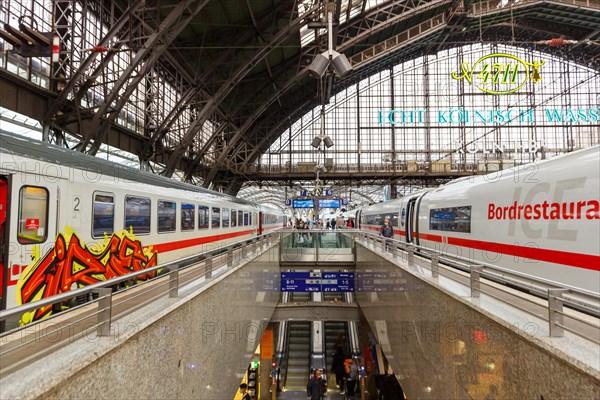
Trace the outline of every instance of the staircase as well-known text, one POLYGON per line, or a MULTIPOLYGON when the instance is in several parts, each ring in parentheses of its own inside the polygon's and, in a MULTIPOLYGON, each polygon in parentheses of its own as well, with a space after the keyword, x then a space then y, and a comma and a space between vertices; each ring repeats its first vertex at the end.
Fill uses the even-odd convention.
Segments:
POLYGON ((304 321, 291 321, 289 325, 288 360, 287 365, 287 374, 285 386, 286 390, 305 390, 308 382, 309 372, 311 330, 311 326, 310 322, 304 321))

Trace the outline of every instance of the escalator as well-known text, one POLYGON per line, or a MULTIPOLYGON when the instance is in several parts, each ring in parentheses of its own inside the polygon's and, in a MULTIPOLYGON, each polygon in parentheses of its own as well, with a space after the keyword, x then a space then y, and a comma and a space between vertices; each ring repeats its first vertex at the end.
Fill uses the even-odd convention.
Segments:
POLYGON ((305 390, 308 380, 310 364, 310 354, 311 324, 307 321, 291 321, 289 324, 288 349, 286 382, 285 385, 286 390, 305 390))
POLYGON ((333 360, 333 355, 335 351, 335 344, 341 334, 345 340, 343 345, 344 351, 348 356, 348 345, 347 322, 343 321, 324 321, 325 346, 325 350, 327 366, 327 372, 331 373, 332 362, 333 360))

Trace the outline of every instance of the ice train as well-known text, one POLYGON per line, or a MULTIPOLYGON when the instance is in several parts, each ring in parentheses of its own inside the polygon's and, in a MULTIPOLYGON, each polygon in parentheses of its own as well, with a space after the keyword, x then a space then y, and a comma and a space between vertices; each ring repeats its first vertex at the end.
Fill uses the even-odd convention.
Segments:
POLYGON ((385 217, 389 217, 394 227, 394 237, 399 240, 503 267, 564 285, 596 293, 600 293, 600 187, 599 183, 600 165, 600 145, 590 148, 486 175, 457 179, 437 188, 425 189, 398 199, 361 208, 357 213, 360 230, 379 231, 385 217))

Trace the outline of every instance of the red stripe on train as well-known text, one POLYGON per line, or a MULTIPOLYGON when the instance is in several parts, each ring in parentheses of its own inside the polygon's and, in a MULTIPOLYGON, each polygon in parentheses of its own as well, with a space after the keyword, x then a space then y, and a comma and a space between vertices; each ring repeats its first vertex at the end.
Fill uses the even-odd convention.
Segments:
MULTIPOLYGON (((451 245, 487 251, 508 255, 518 256, 525 258, 571 266, 591 270, 600 271, 600 256, 555 250, 550 249, 536 248, 514 245, 461 238, 447 236, 447 244, 451 245)), ((434 242, 443 243, 443 239, 441 235, 425 234, 419 234, 420 239, 434 242)), ((368 229, 378 231, 377 227, 364 226, 368 229)), ((405 232, 400 230, 400 235, 404 236, 405 232)))
POLYGON ((183 240, 174 242, 162 243, 152 245, 152 250, 158 251, 160 255, 160 253, 172 251, 207 243, 228 239, 251 234, 253 233, 253 230, 246 230, 242 231, 221 234, 190 239, 183 240))

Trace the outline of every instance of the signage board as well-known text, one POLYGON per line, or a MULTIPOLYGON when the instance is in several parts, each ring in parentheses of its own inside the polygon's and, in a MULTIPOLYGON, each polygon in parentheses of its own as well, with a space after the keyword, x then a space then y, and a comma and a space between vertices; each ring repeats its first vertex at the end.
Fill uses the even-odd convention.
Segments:
POLYGON ((320 208, 340 208, 340 199, 319 199, 318 202, 320 208))
POLYGON ((293 208, 313 208, 314 206, 314 200, 310 199, 294 199, 292 203, 293 208))
POLYGON ((354 292, 354 273, 342 272, 323 273, 319 272, 283 272, 281 275, 281 292, 354 292))

